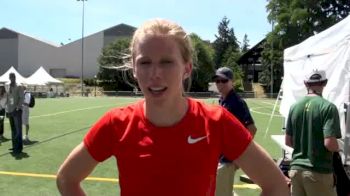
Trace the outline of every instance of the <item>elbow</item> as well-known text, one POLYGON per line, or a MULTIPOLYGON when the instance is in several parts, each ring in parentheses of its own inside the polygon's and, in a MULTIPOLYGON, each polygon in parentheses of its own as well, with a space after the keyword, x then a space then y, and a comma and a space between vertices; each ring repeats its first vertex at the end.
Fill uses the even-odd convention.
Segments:
POLYGON ((282 183, 278 185, 275 184, 273 187, 262 187, 262 189, 261 196, 290 196, 290 190, 287 183, 282 183))
POLYGON ((331 138, 326 138, 324 141, 324 145, 327 150, 331 152, 335 152, 339 151, 339 147, 337 139, 333 137, 329 137, 331 138))
POLYGON ((262 187, 262 191, 261 195, 264 196, 290 196, 290 190, 289 183, 291 183, 286 181, 288 180, 285 179, 281 180, 275 183, 271 186, 267 187, 262 187))
POLYGON ((288 141, 286 141, 285 144, 290 147, 294 147, 293 146, 292 142, 288 141))
POLYGON ((56 180, 56 184, 58 189, 61 194, 63 194, 65 189, 65 186, 67 183, 65 178, 64 175, 63 175, 59 172, 57 175, 56 180))
POLYGON ((334 144, 330 145, 325 145, 326 149, 331 152, 335 152, 339 151, 339 147, 338 144, 334 144))
POLYGON ((56 182, 57 188, 61 195, 67 196, 74 195, 73 193, 75 192, 76 187, 79 187, 79 183, 73 182, 73 181, 68 178, 70 177, 68 177, 63 174, 59 172, 57 175, 56 182))
POLYGON ((71 174, 66 171, 62 171, 64 170, 60 169, 57 174, 56 180, 56 184, 60 195, 65 196, 85 196, 85 194, 80 185, 81 181, 79 178, 75 178, 75 176, 69 175, 71 174))
POLYGON ((293 146, 292 137, 288 135, 286 135, 285 138, 285 144, 288 146, 293 148, 293 146))

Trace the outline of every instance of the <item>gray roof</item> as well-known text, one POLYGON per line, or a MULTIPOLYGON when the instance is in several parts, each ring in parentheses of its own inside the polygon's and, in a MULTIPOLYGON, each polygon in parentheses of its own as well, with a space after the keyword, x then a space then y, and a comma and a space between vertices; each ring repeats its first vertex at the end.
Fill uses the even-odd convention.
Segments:
POLYGON ((135 27, 125 24, 121 23, 121 24, 108 28, 103 31, 105 36, 132 36, 134 32, 136 29, 135 27))
POLYGON ((16 38, 18 37, 18 33, 6 28, 1 28, 0 31, 0 39, 9 39, 16 38))
POLYGON ((20 33, 11 29, 4 27, 0 29, 0 39, 7 39, 16 38, 19 36, 17 35, 22 35, 29 38, 42 42, 55 47, 59 47, 60 46, 52 42, 41 39, 36 38, 32 36, 27 35, 22 33, 20 33))
MULTIPOLYGON (((132 36, 134 32, 136 29, 135 27, 125 24, 121 23, 121 24, 116 25, 107 29, 100 31, 101 32, 103 32, 105 36, 132 36)), ((4 27, 0 29, 0 39, 6 39, 17 38, 19 34, 47 44, 51 45, 55 47, 60 47, 59 45, 49 41, 45 41, 42 39, 40 39, 20 33, 5 27, 4 27)), ((88 36, 91 36, 98 33, 100 33, 99 32, 95 33, 88 36)), ((77 41, 81 39, 80 37, 80 39, 74 41, 77 41)))

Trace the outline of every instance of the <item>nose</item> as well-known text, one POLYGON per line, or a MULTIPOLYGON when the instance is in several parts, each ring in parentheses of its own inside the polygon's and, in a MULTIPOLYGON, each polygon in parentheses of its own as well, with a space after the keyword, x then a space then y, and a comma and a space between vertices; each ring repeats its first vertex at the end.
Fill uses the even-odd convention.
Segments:
POLYGON ((160 78, 162 74, 162 70, 160 65, 156 63, 152 65, 152 70, 151 74, 152 78, 160 78))

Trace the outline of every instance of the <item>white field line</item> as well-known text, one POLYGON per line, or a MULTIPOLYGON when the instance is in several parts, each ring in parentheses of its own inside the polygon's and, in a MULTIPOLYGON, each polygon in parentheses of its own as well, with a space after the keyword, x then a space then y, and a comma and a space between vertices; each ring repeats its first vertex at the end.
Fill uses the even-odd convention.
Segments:
POLYGON ((111 103, 110 105, 106 105, 98 106, 83 108, 73 110, 69 110, 55 113, 40 115, 36 116, 30 116, 30 118, 38 118, 43 117, 54 116, 63 114, 73 112, 88 110, 100 108, 107 107, 115 105, 115 104, 112 105, 111 103))
POLYGON ((273 105, 274 107, 275 103, 273 103, 264 101, 261 103, 270 104, 268 105, 273 105))
MULTIPOLYGON (((254 108, 250 108, 250 111, 254 113, 261 114, 262 115, 271 116, 271 113, 267 113, 256 111, 256 109, 265 108, 267 107, 252 107, 254 108)), ((278 117, 284 117, 282 115, 276 114, 278 115, 274 114, 273 116, 278 117)))
POLYGON ((114 106, 118 106, 127 104, 134 103, 134 101, 130 102, 125 102, 117 104, 111 104, 99 106, 90 107, 77 109, 73 110, 69 110, 55 113, 48 114, 35 116, 31 116, 30 118, 37 118, 42 117, 53 116, 67 113, 71 112, 75 112, 80 111, 89 110, 99 108, 114 106))
MULTIPOLYGON (((55 116, 67 113, 81 111, 94 109, 106 107, 113 106, 117 106, 132 103, 135 101, 132 102, 126 102, 119 104, 113 104, 98 106, 83 108, 78 109, 70 110, 54 113, 41 115, 35 116, 31 116, 28 118, 37 118, 44 117, 55 116)), ((250 111, 258 114, 270 116, 271 114, 272 113, 267 113, 256 111, 256 109, 265 108, 267 107, 254 107, 250 108, 250 111)), ((264 103, 272 105, 274 105, 274 104, 267 102, 262 102, 264 103)), ((281 115, 276 115, 276 114, 273 116, 282 117, 281 115)), ((9 121, 7 120, 6 120, 7 122, 9 121)))
POLYGON ((273 103, 266 101, 246 101, 252 103, 252 104, 261 105, 261 103, 268 104, 269 105, 273 105, 274 107, 275 103, 273 103))
MULTIPOLYGON (((113 106, 117 106, 115 107, 122 105, 132 103, 134 103, 134 101, 132 102, 126 102, 117 104, 113 104, 98 106, 83 108, 71 110, 67 110, 65 111, 59 112, 48 114, 33 116, 28 117, 30 118, 37 118, 44 117, 55 116, 67 113, 80 111, 89 110, 100 108, 113 106)), ((8 119, 4 122, 9 123, 9 120, 8 119)))

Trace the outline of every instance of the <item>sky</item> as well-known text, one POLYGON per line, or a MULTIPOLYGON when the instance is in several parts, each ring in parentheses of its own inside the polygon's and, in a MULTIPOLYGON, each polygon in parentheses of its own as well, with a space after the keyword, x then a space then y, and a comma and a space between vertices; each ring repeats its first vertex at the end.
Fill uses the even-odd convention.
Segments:
MULTIPOLYGON (((238 41, 242 42, 244 34, 248 34, 249 44, 251 47, 264 38, 267 33, 271 30, 271 25, 267 22, 266 0, 88 0, 84 2, 84 36, 87 36, 122 23, 137 27, 147 20, 154 18, 162 18, 171 20, 178 23, 189 33, 195 33, 205 40, 214 41, 218 31, 218 25, 225 15, 230 20, 229 27, 234 29, 235 34, 238 41)), ((83 1, 71 0, 0 0, 0 28, 5 27, 23 34, 42 40, 58 44, 62 43, 66 44, 81 38, 82 34, 82 19, 83 1)))

